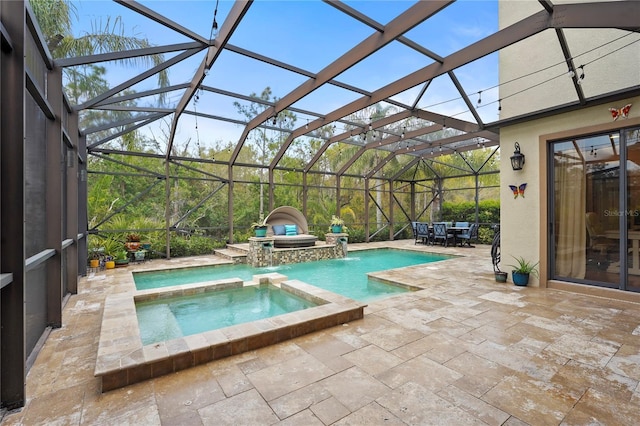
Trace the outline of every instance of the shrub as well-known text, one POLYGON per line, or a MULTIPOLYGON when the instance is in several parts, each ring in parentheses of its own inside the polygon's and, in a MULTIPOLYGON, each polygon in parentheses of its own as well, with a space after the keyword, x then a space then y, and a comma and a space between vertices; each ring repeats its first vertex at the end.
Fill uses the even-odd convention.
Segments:
MULTIPOLYGON (((442 220, 447 221, 462 221, 475 222, 475 202, 462 202, 458 203, 444 202, 442 206, 442 220)), ((500 204, 499 200, 483 200, 478 203, 478 222, 481 223, 488 224, 499 223, 500 219, 500 204)))
POLYGON ((495 232, 491 226, 486 225, 484 226, 480 226, 478 230, 478 242, 482 244, 492 244, 493 239, 495 232))
POLYGON ((360 228, 351 227, 348 233, 348 242, 351 243, 358 243, 365 242, 365 236, 364 229, 360 228))
POLYGON ((227 243, 209 237, 197 235, 190 235, 186 236, 182 235, 172 234, 170 244, 171 245, 170 250, 171 257, 179 257, 212 254, 215 249, 224 247, 227 243))

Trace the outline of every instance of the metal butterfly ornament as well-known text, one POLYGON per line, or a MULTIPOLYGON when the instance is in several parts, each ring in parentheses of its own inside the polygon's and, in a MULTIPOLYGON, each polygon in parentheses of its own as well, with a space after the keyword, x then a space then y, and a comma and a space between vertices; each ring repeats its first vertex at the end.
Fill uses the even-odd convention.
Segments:
POLYGON ((615 109, 617 108, 608 108, 611 114, 614 122, 615 121, 620 117, 624 118, 628 118, 628 115, 630 111, 632 104, 630 103, 621 108, 615 109))
POLYGON ((523 183, 518 186, 514 185, 509 185, 509 186, 512 191, 514 195, 514 199, 515 199, 520 195, 523 199, 524 197, 525 189, 527 185, 527 183, 523 183))

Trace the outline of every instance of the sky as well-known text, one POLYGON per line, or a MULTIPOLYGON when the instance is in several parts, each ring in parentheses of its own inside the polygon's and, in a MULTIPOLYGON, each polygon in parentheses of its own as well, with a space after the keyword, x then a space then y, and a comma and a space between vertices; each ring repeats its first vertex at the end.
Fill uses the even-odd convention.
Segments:
MULTIPOLYGON (((374 30, 330 6, 317 0, 289 1, 256 0, 230 40, 230 44, 264 55, 311 72, 316 73, 372 34, 374 30)), ((498 24, 497 1, 463 0, 453 4, 405 34, 410 39, 441 56, 445 56, 496 31, 498 24)), ((282 97, 305 81, 305 77, 225 51, 205 79, 204 84, 246 95, 260 92, 269 85, 275 96, 282 97)), ((371 91, 378 89, 411 72, 430 64, 433 60, 395 41, 338 76, 336 80, 371 91)), ((73 1, 77 9, 77 21, 74 25, 76 35, 91 31, 94 25, 103 25, 119 16, 127 34, 147 38, 154 46, 190 41, 187 37, 172 31, 114 2, 98 0, 73 1)), ((474 103, 482 90, 479 113, 485 122, 497 121, 497 90, 498 76, 497 53, 456 70, 456 76, 474 103)), ((210 35, 216 1, 141 1, 144 5, 208 39, 210 35)), ((461 100, 450 100, 459 97, 447 75, 434 79, 418 107, 472 121, 472 117, 461 100)), ((343 89, 329 86, 321 88, 293 105, 298 108, 324 114, 362 96, 343 89)), ((416 2, 400 1, 345 1, 348 5, 384 25, 410 7, 416 2)), ((212 120, 198 119, 198 134, 209 140, 216 139, 237 141, 243 126, 212 120)), ((231 118, 241 118, 233 106, 233 98, 203 93, 195 106, 198 111, 231 118)), ((203 58, 203 54, 199 54, 170 68, 169 75, 171 84, 189 82, 203 58)), ((112 85, 119 84, 142 70, 108 64, 108 79, 112 85)), ((193 116, 181 118, 179 131, 182 137, 194 137, 195 124, 193 116)), ((223 23, 233 3, 225 0, 219 1, 216 17, 219 27, 223 23)), ((411 105, 422 86, 394 96, 394 100, 411 105)), ((156 80, 151 78, 133 87, 138 91, 156 88, 156 80)), ((316 117, 299 115, 298 125, 316 117)), ((180 100, 181 93, 172 93, 170 103, 180 100)), ((187 109, 194 109, 193 101, 187 109)))

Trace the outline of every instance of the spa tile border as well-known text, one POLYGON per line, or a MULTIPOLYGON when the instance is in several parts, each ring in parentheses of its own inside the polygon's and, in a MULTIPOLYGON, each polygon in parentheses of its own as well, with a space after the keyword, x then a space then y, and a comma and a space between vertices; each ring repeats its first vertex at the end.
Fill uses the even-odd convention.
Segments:
POLYGON ((274 273, 254 276, 254 281, 245 283, 237 279, 231 279, 177 286, 165 289, 145 290, 108 296, 105 301, 98 352, 94 374, 101 379, 103 393, 108 391, 226 357, 257 349, 317 331, 363 318, 366 305, 297 280, 287 280, 285 275, 274 273), (135 301, 215 291, 247 285, 260 285, 270 283, 308 300, 315 302, 318 306, 257 321, 148 345, 142 345, 136 314, 135 301))

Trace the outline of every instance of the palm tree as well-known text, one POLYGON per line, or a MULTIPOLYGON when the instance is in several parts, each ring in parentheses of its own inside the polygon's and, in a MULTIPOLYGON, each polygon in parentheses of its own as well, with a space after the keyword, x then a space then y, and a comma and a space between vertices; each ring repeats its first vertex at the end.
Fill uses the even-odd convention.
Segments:
MULTIPOLYGON (((104 25, 100 22, 93 22, 92 27, 92 32, 75 37, 72 32, 72 24, 73 18, 78 19, 76 6, 67 0, 30 0, 30 4, 45 38, 49 50, 54 58, 74 57, 133 49, 147 48, 151 46, 148 39, 125 35, 125 29, 120 17, 116 17, 113 21, 109 17, 104 25)), ((65 69, 65 75, 73 86, 90 88, 94 86, 90 81, 95 74, 93 66, 86 66, 87 72, 69 69, 65 69)), ((164 62, 164 55, 159 54, 148 56, 144 56, 116 61, 126 66, 145 65, 157 65, 164 62)), ((158 83, 161 88, 169 85, 167 70, 158 73, 158 83)), ((164 97, 160 94, 159 102, 164 104, 164 97)))

